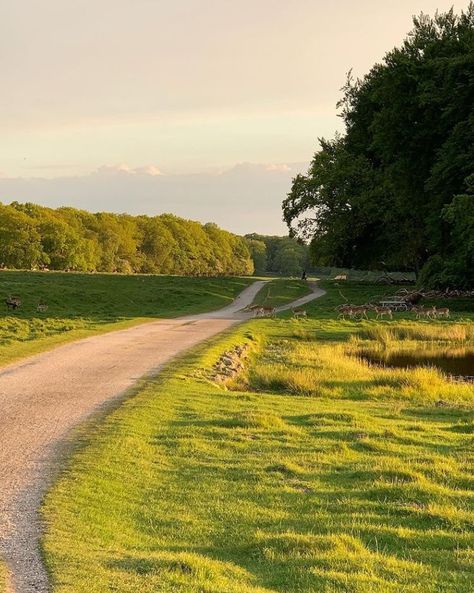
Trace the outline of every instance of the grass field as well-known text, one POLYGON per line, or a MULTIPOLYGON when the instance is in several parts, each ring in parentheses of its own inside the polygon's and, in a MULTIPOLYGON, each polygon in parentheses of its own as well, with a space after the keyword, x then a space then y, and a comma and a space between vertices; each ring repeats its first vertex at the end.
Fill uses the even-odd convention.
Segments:
POLYGON ((298 280, 280 279, 274 279, 267 283, 259 292, 254 300, 254 304, 260 304, 266 306, 272 306, 277 307, 285 305, 311 292, 307 282, 298 280))
POLYGON ((0 366, 15 359, 47 349, 61 343, 93 334, 129 326, 152 318, 175 317, 183 314, 196 313, 223 307, 252 282, 252 278, 200 278, 135 275, 45 273, 2 271, 0 275, 0 366), (17 311, 7 310, 4 301, 8 296, 19 296, 23 302, 17 311), (47 303, 48 310, 43 313, 37 311, 37 303, 47 303))
POLYGON ((3 564, 0 561, 0 591, 2 592, 6 590, 6 570, 3 564))
MULTIPOLYGON (((47 530, 43 548, 56 593, 152 593, 470 593, 474 576, 473 386, 450 382, 433 369, 406 370, 371 367, 353 355, 363 346, 394 348, 433 345, 473 347, 471 314, 461 310, 453 322, 416 322, 412 320, 352 322, 335 321, 333 308, 340 300, 338 288, 327 283, 328 294, 309 307, 313 320, 304 323, 285 319, 253 321, 191 353, 171 366, 104 421, 78 435, 78 447, 69 466, 48 496, 43 509, 47 530), (211 381, 213 366, 225 350, 247 342, 251 353, 244 370, 225 387, 211 381)), ((378 287, 347 286, 352 302, 364 302, 378 287)))

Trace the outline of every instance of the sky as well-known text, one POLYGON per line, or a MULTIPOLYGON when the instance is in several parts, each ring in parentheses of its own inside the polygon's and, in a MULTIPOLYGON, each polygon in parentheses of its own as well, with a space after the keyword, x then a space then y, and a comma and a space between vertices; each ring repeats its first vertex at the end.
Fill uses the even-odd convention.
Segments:
POLYGON ((18 0, 0 3, 0 202, 30 201, 50 206, 68 205, 93 210, 154 214, 169 212, 205 222, 212 221, 237 233, 285 234, 280 205, 290 188, 293 175, 305 171, 318 145, 318 137, 331 137, 343 128, 336 106, 348 70, 361 77, 393 47, 399 45, 411 27, 412 15, 467 7, 467 1, 421 0, 150 0, 18 0))

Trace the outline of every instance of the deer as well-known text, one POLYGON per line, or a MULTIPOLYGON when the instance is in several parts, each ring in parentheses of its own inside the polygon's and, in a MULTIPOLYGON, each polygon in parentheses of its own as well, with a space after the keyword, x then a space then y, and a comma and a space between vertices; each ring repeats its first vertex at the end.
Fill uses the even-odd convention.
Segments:
POLYGON ((260 306, 256 311, 256 315, 254 316, 260 316, 264 317, 264 316, 268 317, 272 317, 275 315, 276 309, 275 307, 269 306, 260 306))
POLYGON ((360 318, 364 317, 368 319, 367 313, 370 309, 370 306, 366 305, 359 305, 357 306, 352 306, 351 311, 351 313, 349 313, 350 317, 355 317, 360 316, 360 318))
POLYGON ((37 306, 37 311, 40 312, 46 312, 48 309, 48 305, 45 303, 40 302, 37 306))
POLYGON ((261 307, 261 305, 257 304, 252 304, 245 306, 242 310, 242 311, 247 312, 253 312, 261 307))
POLYGON ((445 307, 443 307, 438 309, 435 307, 433 307, 433 316, 436 317, 442 317, 449 318, 450 316, 450 312, 449 308, 445 307))
POLYGON ((336 310, 339 312, 338 317, 339 318, 345 319, 345 315, 352 316, 352 312, 353 306, 348 304, 344 304, 337 307, 336 306, 336 310))
POLYGON ((13 297, 9 296, 5 301, 7 308, 12 308, 10 309, 15 310, 21 306, 21 299, 18 297, 13 297))
POLYGON ((393 313, 390 307, 380 306, 375 305, 373 309, 376 314, 376 319, 382 318, 386 315, 387 316, 391 319, 393 319, 393 313))
POLYGON ((416 310, 416 319, 419 319, 423 317, 430 319, 435 315, 436 308, 434 307, 427 309, 421 307, 416 310))
POLYGON ((307 314, 306 310, 302 309, 298 308, 300 309, 292 309, 293 315, 294 318, 297 319, 302 318, 307 319, 307 314))

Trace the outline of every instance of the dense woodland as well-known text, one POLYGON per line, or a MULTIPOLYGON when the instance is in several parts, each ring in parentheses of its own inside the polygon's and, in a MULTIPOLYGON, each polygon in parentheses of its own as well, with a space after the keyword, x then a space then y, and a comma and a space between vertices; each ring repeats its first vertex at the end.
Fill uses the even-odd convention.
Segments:
POLYGON ((28 203, 23 205, 15 202, 10 205, 0 205, 0 267, 26 269, 43 269, 135 273, 133 272, 201 276, 244 275, 253 273, 254 267, 247 241, 210 223, 204 225, 168 214, 153 217, 106 213, 92 213, 71 208, 60 208, 55 210, 28 203))
POLYGON ((425 15, 414 19, 414 27, 401 47, 394 49, 361 80, 355 80, 349 75, 339 106, 345 123, 345 133, 330 140, 320 139, 320 150, 315 154, 307 175, 298 175, 283 206, 284 216, 292 235, 310 239, 312 257, 317 264, 367 269, 413 270, 423 285, 438 287, 454 286, 467 288, 474 286, 474 4, 470 3, 466 11, 458 16, 452 11, 431 18, 425 15))
POLYGON ((102 272, 170 274, 192 276, 208 276, 262 274, 300 275, 306 266, 308 247, 292 238, 252 234, 242 237, 223 230, 213 223, 203 224, 167 214, 152 217, 107 213, 92 213, 72 208, 52 209, 29 203, 23 204, 14 202, 9 205, 0 204, 0 267, 18 269, 41 269, 102 272))

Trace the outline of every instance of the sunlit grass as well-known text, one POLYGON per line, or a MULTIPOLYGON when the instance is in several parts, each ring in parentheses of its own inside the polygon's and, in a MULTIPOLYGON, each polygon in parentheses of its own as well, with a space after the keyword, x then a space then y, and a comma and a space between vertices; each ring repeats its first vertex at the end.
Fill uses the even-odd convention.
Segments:
POLYGON ((292 280, 281 278, 279 279, 275 279, 267 283, 256 296, 254 300, 254 304, 261 304, 265 306, 274 306, 276 307, 285 305, 311 292, 307 282, 299 280, 292 280))
POLYGON ((174 317, 183 314, 200 312, 225 306, 240 292, 252 282, 252 278, 199 278, 133 275, 52 273, 0 271, 0 365, 17 358, 50 348, 60 343, 100 332, 123 328, 151 318, 174 317), (4 304, 6 298, 11 295, 21 297, 22 306, 14 312, 8 310, 4 304), (48 310, 42 313, 37 311, 38 302, 48 304, 48 310))
POLYGON ((455 323, 451 324, 441 323, 431 323, 427 324, 412 322, 406 322, 393 325, 376 325, 364 328, 360 335, 364 338, 377 341, 386 346, 402 341, 461 342, 474 342, 474 325, 471 323, 455 323))
MULTIPOLYGON (((472 402, 474 388, 470 385, 450 382, 440 371, 433 368, 395 369, 373 366, 353 355, 358 351, 343 343, 336 345, 332 344, 308 342, 285 342, 272 343, 266 348, 256 363, 248 370, 246 383, 240 384, 254 390, 300 394, 331 398, 368 399, 403 399, 415 402, 448 402, 455 405, 472 402)), ((246 378, 239 377, 240 382, 246 378)))
MULTIPOLYGON (((473 451, 474 441, 473 386, 452 384, 440 373, 427 369, 400 370, 374 368, 353 356, 350 336, 361 329, 358 324, 321 318, 302 324, 288 320, 254 321, 196 351, 171 366, 104 421, 79 436, 80 447, 46 501, 44 512, 47 530, 43 548, 56 593, 271 593, 470 593, 473 579, 474 511, 473 451), (249 368, 225 387, 211 382, 211 368, 223 352, 243 342, 250 343, 249 368)), ((322 318, 330 309, 322 302, 322 318)))

